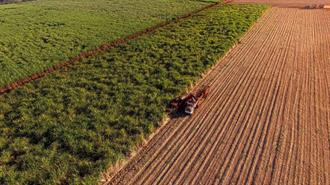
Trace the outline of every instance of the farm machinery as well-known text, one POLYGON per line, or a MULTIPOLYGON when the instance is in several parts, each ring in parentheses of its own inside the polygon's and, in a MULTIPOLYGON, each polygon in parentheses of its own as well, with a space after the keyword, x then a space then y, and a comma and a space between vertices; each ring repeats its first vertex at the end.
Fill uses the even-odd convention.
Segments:
POLYGON ((326 9, 330 8, 329 5, 319 4, 321 5, 315 4, 311 4, 313 5, 307 5, 303 8, 308 9, 326 9))
POLYGON ((189 93, 189 94, 178 97, 171 101, 169 106, 168 111, 173 114, 174 112, 174 114, 183 115, 181 114, 191 115, 194 113, 195 109, 197 109, 202 103, 206 98, 208 96, 209 86, 204 86, 195 93, 189 93))

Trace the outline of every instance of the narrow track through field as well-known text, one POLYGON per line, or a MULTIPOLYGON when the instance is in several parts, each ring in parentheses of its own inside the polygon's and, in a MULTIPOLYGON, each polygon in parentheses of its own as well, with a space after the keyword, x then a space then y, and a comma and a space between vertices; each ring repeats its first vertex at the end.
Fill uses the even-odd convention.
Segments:
POLYGON ((214 67, 212 71, 201 81, 200 85, 210 84, 210 94, 203 105, 192 117, 178 118, 173 119, 160 130, 137 155, 112 178, 105 184, 239 184, 315 184, 326 185, 330 184, 330 55, 330 11, 318 9, 310 10, 287 8, 271 8, 261 19, 244 37, 234 49, 214 67))

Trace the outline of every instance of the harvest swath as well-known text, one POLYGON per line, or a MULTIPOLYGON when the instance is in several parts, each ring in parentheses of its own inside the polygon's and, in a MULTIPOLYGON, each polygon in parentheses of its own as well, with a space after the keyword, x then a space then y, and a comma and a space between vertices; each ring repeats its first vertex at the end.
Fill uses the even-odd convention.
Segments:
POLYGON ((4 95, 0 96, 0 184, 54 184, 59 183, 82 184, 94 184, 100 178, 100 173, 119 160, 128 156, 132 149, 157 127, 165 114, 167 104, 196 80, 227 51, 265 10, 265 6, 245 5, 241 6, 220 6, 199 14, 181 22, 173 24, 159 30, 152 34, 116 47, 103 54, 60 70, 44 78, 4 95))

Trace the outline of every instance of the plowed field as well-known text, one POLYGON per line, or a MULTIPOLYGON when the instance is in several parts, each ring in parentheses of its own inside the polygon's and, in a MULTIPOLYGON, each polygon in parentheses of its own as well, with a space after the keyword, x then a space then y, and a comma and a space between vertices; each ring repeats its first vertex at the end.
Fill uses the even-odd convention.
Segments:
POLYGON ((292 0, 234 0, 231 2, 236 3, 258 3, 267 4, 279 7, 287 7, 298 8, 302 8, 308 5, 315 5, 330 4, 330 0, 292 0))
POLYGON ((330 51, 330 12, 325 10, 310 10, 287 8, 272 8, 261 19, 242 39, 240 43, 214 67, 212 71, 203 79, 199 85, 207 84, 211 85, 210 94, 206 101, 192 117, 176 118, 167 123, 138 153, 133 159, 111 179, 109 178, 108 184, 261 184, 330 184, 330 51))

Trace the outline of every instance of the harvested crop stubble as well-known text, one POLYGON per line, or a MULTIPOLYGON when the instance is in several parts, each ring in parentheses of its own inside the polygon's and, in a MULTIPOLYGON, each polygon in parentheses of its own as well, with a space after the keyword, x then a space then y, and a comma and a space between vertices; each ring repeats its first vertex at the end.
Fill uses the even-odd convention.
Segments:
POLYGON ((12 184, 16 183, 27 184, 54 184, 59 183, 81 184, 95 184, 101 172, 120 159, 128 155, 134 146, 138 143, 147 135, 153 131, 165 114, 165 108, 170 99, 182 92, 234 44, 237 40, 265 10, 265 6, 257 5, 233 5, 231 6, 217 7, 207 12, 200 13, 192 18, 159 30, 151 36, 146 36, 117 47, 102 55, 82 62, 54 73, 49 76, 0 97, 0 162, 0 184, 12 184))

